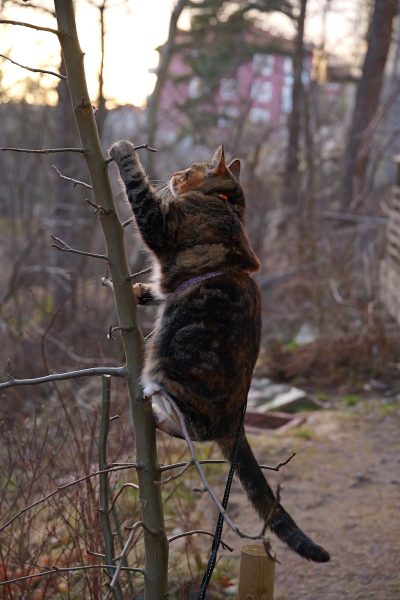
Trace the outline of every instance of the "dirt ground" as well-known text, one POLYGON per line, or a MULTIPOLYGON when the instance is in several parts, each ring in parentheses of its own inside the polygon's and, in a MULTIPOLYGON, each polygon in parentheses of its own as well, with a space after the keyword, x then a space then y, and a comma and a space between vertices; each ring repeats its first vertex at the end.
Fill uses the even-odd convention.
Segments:
MULTIPOLYGON (((289 465, 269 479, 272 483, 282 483, 282 503, 302 528, 331 553, 331 562, 320 565, 307 562, 286 549, 275 537, 271 536, 272 545, 280 562, 277 566, 275 600, 394 600, 400 598, 400 403, 377 399, 371 400, 361 399, 356 406, 349 408, 339 404, 337 409, 307 413, 307 423, 284 433, 277 432, 251 436, 251 442, 260 463, 277 464, 292 451, 298 453, 289 465)), ((231 497, 230 510, 240 528, 255 533, 260 529, 255 514, 237 485, 231 497)), ((241 541, 225 528, 224 539, 235 547, 234 553, 224 552, 220 565, 229 560, 230 573, 238 573, 241 541)))

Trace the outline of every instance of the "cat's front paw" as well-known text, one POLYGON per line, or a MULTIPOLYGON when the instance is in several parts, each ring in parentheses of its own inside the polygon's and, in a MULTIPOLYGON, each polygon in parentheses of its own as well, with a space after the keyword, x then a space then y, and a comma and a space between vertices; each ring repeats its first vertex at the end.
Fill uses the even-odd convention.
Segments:
POLYGON ((119 167, 123 162, 127 158, 131 159, 136 156, 134 145, 131 142, 122 140, 115 143, 110 147, 109 154, 119 167))
POLYGON ((133 285, 133 291, 138 305, 145 305, 149 303, 153 300, 153 298, 147 287, 143 284, 141 283, 137 283, 133 285))

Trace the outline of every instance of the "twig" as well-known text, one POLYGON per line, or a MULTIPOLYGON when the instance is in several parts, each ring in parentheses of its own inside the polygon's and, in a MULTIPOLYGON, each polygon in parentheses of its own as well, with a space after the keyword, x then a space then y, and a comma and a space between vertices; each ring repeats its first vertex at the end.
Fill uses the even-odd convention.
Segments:
MULTIPOLYGON (((193 535, 196 534, 201 534, 208 535, 212 537, 214 537, 214 533, 208 531, 202 530, 191 530, 193 531, 184 532, 173 536, 169 538, 168 539, 169 544, 170 543, 180 538, 193 535)), ((221 539, 221 544, 223 548, 229 550, 231 553, 234 549, 231 547, 223 541, 221 539)))
POLYGON ((117 500, 123 491, 127 488, 132 488, 136 490, 139 490, 139 486, 137 484, 131 483, 127 483, 123 484, 115 496, 109 510, 110 513, 113 509, 117 500))
POLYGON ((388 218, 374 215, 358 215, 342 212, 325 210, 321 212, 321 216, 326 219, 336 220, 348 222, 361 223, 373 227, 379 225, 387 225, 387 219, 388 218))
POLYGON ((99 254, 78 250, 71 247, 61 239, 51 234, 50 236, 56 243, 50 245, 58 250, 63 251, 81 255, 91 257, 108 261, 107 255, 99 254))
POLYGON ((103 470, 94 472, 60 486, 45 496, 27 506, 22 509, 1 526, 0 527, 0 532, 1 532, 14 522, 17 518, 29 510, 50 499, 58 493, 74 485, 76 485, 91 478, 99 475, 104 472, 108 473, 111 472, 134 468, 139 470, 143 467, 135 463, 131 463, 123 465, 112 465, 103 470))
MULTIPOLYGON (((275 466, 263 465, 259 465, 261 469, 275 471, 279 471, 281 467, 286 465, 292 460, 296 453, 294 452, 286 459, 275 466)), ((168 465, 162 465, 160 468, 160 472, 162 472, 177 468, 194 465, 193 461, 186 462, 181 462, 168 465)), ((227 464, 227 461, 223 459, 207 459, 203 460, 198 460, 199 464, 203 465, 212 464, 227 464)))
POLYGON ((338 304, 342 305, 347 303, 347 302, 342 296, 339 291, 337 283, 333 278, 329 278, 329 281, 328 279, 330 290, 334 299, 338 304))
POLYGON ((177 479, 181 477, 189 468, 195 464, 192 458, 191 460, 186 463, 180 471, 176 474, 168 477, 160 482, 160 485, 163 485, 169 482, 177 479))
MULTIPOLYGON (((52 167, 61 179, 63 179, 71 182, 75 185, 74 186, 80 185, 88 189, 92 190, 92 186, 82 181, 71 178, 64 175, 60 172, 54 164, 53 163, 52 167)), ((96 204, 96 208, 98 208, 96 204)))
POLYGON ((43 149, 27 149, 11 147, 0 147, 0 151, 9 151, 25 153, 42 154, 48 154, 66 152, 84 153, 87 151, 83 148, 65 148, 43 149))
MULTIPOLYGON (((109 427, 110 407, 111 377, 108 375, 102 375, 102 396, 99 441, 98 444, 99 470, 103 471, 99 476, 99 504, 100 522, 104 540, 105 556, 105 560, 107 564, 112 565, 115 559, 114 540, 111 528, 109 502, 110 489, 109 484, 108 472, 103 472, 107 467, 107 442, 109 427)), ((118 580, 112 590, 115 600, 123 600, 122 590, 118 580)), ((107 573, 112 580, 116 569, 115 567, 107 568, 107 573)))
MULTIPOLYGON (((140 144, 142 145, 135 146, 133 150, 146 149, 151 152, 158 152, 158 150, 149 146, 148 144, 140 144)), ((106 157, 105 163, 108 164, 113 161, 113 159, 112 157, 108 157, 107 159, 106 157)))
POLYGON ((87 554, 91 556, 95 556, 104 559, 105 557, 105 555, 104 554, 92 551, 90 549, 86 548, 86 550, 87 554))
POLYGON ((131 217, 122 223, 122 227, 124 228, 129 225, 135 221, 134 217, 131 217))
POLYGON ((114 288, 112 280, 111 280, 107 269, 105 276, 103 278, 102 276, 101 282, 102 286, 109 288, 113 293, 114 289, 114 288))
POLYGON ((0 24, 13 25, 25 27, 41 31, 52 33, 60 37, 64 35, 65 35, 62 31, 51 28, 35 25, 31 23, 24 22, 11 20, 1 19, 0 20, 0 24))
POLYGON ((286 465, 296 456, 296 452, 293 452, 288 458, 274 466, 274 467, 266 465, 259 465, 261 469, 268 470, 270 470, 278 472, 280 468, 286 465))
POLYGON ((135 279, 139 276, 143 274, 145 274, 152 271, 152 267, 149 267, 130 275, 128 279, 131 281, 135 279))
POLYGON ((96 367, 62 373, 56 373, 41 377, 26 379, 17 379, 10 377, 8 381, 0 383, 0 389, 5 389, 9 387, 21 385, 33 385, 50 382, 82 377, 91 376, 109 375, 121 377, 126 377, 127 373, 126 366, 121 367, 96 367))
POLYGON ((93 213, 95 214, 99 213, 101 207, 94 202, 87 198, 85 199, 88 204, 94 208, 93 213))
POLYGON ((37 68, 33 68, 26 65, 21 64, 7 56, 0 53, 0 57, 4 58, 4 59, 9 61, 15 65, 35 73, 40 73, 52 75, 58 78, 65 80, 67 79, 67 77, 53 71, 37 68))
POLYGON ((115 588, 118 580, 119 574, 122 568, 122 563, 123 559, 127 556, 129 549, 136 531, 140 527, 145 527, 144 522, 139 520, 135 525, 133 525, 130 531, 128 538, 126 542, 119 558, 119 563, 113 577, 111 583, 110 581, 109 589, 106 595, 104 600, 108 600, 108 599, 115 588))
MULTIPOLYGON (((110 565, 102 564, 95 565, 80 565, 73 567, 61 567, 63 568, 53 567, 52 569, 38 573, 33 574, 19 577, 13 579, 0 581, 0 586, 6 585, 30 579, 36 578, 53 574, 61 574, 65 572, 71 572, 83 570, 98 569, 105 569, 110 567, 110 565)), ((120 570, 122 570, 139 573, 144 575, 144 570, 139 568, 121 567, 120 570)))
MULTIPOLYGON (((164 465, 160 466, 160 472, 162 472, 177 468, 185 467, 188 463, 187 461, 185 462, 181 462, 168 465, 164 465)), ((197 461, 201 464, 226 464, 227 461, 223 459, 206 459, 197 461)), ((192 460, 188 462, 190 465, 194 465, 194 462, 192 460)))

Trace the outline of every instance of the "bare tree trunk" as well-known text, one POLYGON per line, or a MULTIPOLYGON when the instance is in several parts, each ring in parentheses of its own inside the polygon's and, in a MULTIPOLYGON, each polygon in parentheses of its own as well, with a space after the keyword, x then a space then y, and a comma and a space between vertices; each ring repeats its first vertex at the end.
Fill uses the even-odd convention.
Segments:
POLYGON ((348 211, 353 201, 363 190, 369 158, 369 144, 363 144, 363 137, 378 108, 385 66, 391 41, 393 19, 397 9, 398 0, 376 0, 368 35, 368 47, 365 57, 361 79, 358 84, 351 128, 345 154, 343 174, 341 189, 341 211, 348 211))
MULTIPOLYGON (((177 0, 176 4, 172 12, 170 20, 168 39, 160 51, 160 58, 157 73, 157 79, 155 87, 151 95, 148 100, 146 115, 147 125, 147 142, 150 147, 154 147, 156 143, 157 123, 157 116, 162 92, 167 79, 169 65, 174 51, 174 44, 178 29, 178 20, 188 0, 177 0)), ((154 157, 153 153, 149 152, 146 158, 146 166, 148 171, 152 174, 154 157)))
POLYGON ((137 461, 142 467, 138 471, 140 502, 143 520, 136 524, 136 528, 143 523, 145 551, 145 600, 165 600, 168 596, 168 544, 165 531, 162 504, 160 480, 160 471, 157 459, 154 421, 151 411, 144 402, 139 380, 143 359, 143 339, 137 319, 136 305, 129 276, 129 269, 123 242, 123 229, 117 215, 107 171, 107 166, 104 159, 88 93, 83 65, 83 54, 77 36, 72 0, 54 0, 60 39, 68 78, 68 85, 77 125, 96 201, 101 208, 99 215, 105 238, 109 265, 112 278, 121 335, 125 351, 128 374, 127 378, 131 408, 134 423, 137 461))
POLYGON ((300 10, 297 22, 297 34, 295 48, 293 56, 293 79, 292 102, 292 108, 289 120, 288 131, 288 142, 286 156, 283 186, 282 201, 283 205, 287 207, 293 207, 298 211, 300 198, 299 194, 300 190, 299 159, 301 120, 301 114, 303 91, 302 75, 303 71, 304 55, 304 29, 306 13, 307 0, 300 0, 300 10))

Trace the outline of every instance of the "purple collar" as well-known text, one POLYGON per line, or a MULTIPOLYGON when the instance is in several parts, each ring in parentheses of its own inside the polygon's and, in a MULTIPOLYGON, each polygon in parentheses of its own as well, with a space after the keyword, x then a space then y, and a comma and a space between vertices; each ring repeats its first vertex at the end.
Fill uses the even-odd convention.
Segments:
POLYGON ((224 274, 224 272, 222 271, 212 271, 212 272, 201 274, 193 277, 179 284, 175 291, 182 291, 186 289, 188 287, 197 283, 199 283, 210 278, 216 277, 216 276, 224 274))

